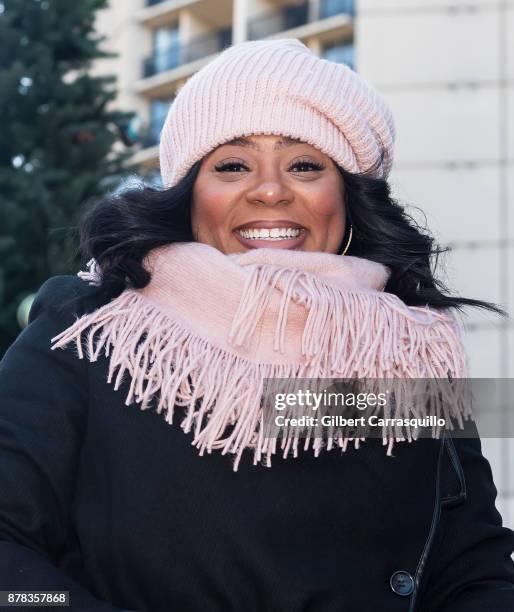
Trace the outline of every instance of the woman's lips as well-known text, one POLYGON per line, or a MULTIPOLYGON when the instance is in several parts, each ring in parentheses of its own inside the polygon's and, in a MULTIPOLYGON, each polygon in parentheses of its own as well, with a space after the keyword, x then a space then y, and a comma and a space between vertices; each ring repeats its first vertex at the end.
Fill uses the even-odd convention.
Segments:
POLYGON ((302 229, 300 234, 294 237, 288 238, 270 240, 262 239, 252 239, 243 237, 239 232, 235 231, 233 233, 240 243, 248 248, 269 248, 292 249, 298 248, 304 241, 307 235, 307 230, 302 229))

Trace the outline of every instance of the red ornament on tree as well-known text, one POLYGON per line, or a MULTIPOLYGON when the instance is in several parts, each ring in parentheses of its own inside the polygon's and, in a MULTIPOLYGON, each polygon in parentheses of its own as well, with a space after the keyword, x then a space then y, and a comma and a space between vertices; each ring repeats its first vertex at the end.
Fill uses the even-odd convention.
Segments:
POLYGON ((80 130, 74 134, 73 140, 78 144, 85 144, 90 142, 94 140, 95 138, 94 134, 90 130, 85 129, 81 130, 80 130))

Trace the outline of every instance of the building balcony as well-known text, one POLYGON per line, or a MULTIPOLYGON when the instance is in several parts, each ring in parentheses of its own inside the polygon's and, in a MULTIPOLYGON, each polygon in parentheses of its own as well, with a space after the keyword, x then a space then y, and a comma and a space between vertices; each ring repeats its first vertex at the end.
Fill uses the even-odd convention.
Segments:
POLYGON ((188 13, 205 26, 214 29, 222 27, 232 21, 232 4, 233 0, 161 0, 150 4, 146 4, 141 8, 136 10, 134 14, 135 20, 144 26, 153 29, 169 25, 178 18, 182 10, 186 10, 188 13))
POLYGON ((230 45, 232 40, 232 27, 228 26, 194 38, 186 44, 175 43, 145 59, 143 63, 143 78, 147 78, 159 73, 167 71, 219 52, 230 45))
POLYGON ((145 5, 142 9, 143 13, 149 9, 151 14, 152 9, 157 8, 158 11, 163 10, 175 10, 183 8, 203 0, 146 0, 145 5), (161 10, 161 5, 164 5, 161 10))
POLYGON ((345 15, 353 18, 355 14, 355 0, 320 0, 316 2, 309 2, 309 0, 304 0, 296 4, 284 6, 264 13, 249 20, 248 25, 248 40, 256 40, 268 37, 286 31, 301 27, 314 22, 336 16, 345 15))
MULTIPOLYGON (((256 15, 248 20, 248 30, 246 38, 250 40, 291 36, 304 40, 315 36, 322 43, 337 39, 353 40, 355 0, 321 0, 309 3, 305 0, 301 0, 298 4, 285 6, 256 15)), ((173 42, 160 48, 144 61, 141 78, 134 85, 134 89, 137 93, 154 98, 167 95, 174 90, 176 83, 183 82, 212 59, 221 51, 232 43, 232 28, 221 24, 227 23, 227 15, 218 11, 217 17, 221 22, 216 30, 204 34, 186 43, 173 42)), ((204 6, 202 0, 195 0, 195 6, 204 6)), ((171 0, 163 0, 164 7, 171 0)))

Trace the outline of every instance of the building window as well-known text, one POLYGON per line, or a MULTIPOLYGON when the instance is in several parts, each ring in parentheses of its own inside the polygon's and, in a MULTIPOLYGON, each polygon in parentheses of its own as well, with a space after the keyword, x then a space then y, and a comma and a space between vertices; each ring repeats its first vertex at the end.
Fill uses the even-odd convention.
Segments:
POLYGON ((155 99, 150 102, 150 115, 147 133, 145 135, 143 143, 143 146, 147 147, 156 145, 159 141, 162 128, 172 101, 175 96, 170 99, 155 99))
POLYGON ((160 133, 162 128, 168 111, 170 106, 170 101, 166 100, 152 100, 150 107, 150 132, 157 142, 161 134, 160 133))
POLYGON ((353 42, 343 41, 337 41, 324 45, 321 55, 322 58, 331 61, 346 64, 353 70, 355 70, 355 48, 353 42))
POLYGON ((179 31, 178 22, 172 26, 156 29, 153 34, 153 63, 154 73, 157 73, 172 69, 180 65, 180 56, 179 31))
POLYGON ((232 26, 222 28, 206 32, 196 36, 182 46, 183 51, 182 56, 182 63, 192 62, 197 60, 219 52, 229 46, 232 40, 232 26))
POLYGON ((355 4, 354 0, 321 0, 320 9, 320 18, 327 18, 336 15, 345 14, 354 15, 355 11, 355 4))
POLYGON ((308 0, 297 0, 295 3, 279 7, 273 10, 268 10, 251 18, 248 23, 248 34, 249 40, 258 40, 274 34, 305 25, 309 22, 309 13, 310 5, 308 0))

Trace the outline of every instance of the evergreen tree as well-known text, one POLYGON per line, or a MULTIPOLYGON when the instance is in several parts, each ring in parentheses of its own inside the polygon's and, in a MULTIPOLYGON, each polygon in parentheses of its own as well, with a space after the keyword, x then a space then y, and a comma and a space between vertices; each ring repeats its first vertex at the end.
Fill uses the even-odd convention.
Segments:
POLYGON ((0 358, 21 330, 16 313, 22 300, 35 292, 48 277, 58 274, 75 274, 81 264, 76 253, 78 238, 76 226, 86 207, 102 194, 114 188, 125 174, 134 170, 127 163, 132 152, 114 144, 119 142, 133 114, 105 109, 106 105, 116 97, 115 76, 92 76, 89 72, 92 60, 114 56, 101 50, 102 38, 95 33, 95 12, 108 5, 108 0, 0 0, 0 115, 2 122, 0 133, 0 358))

